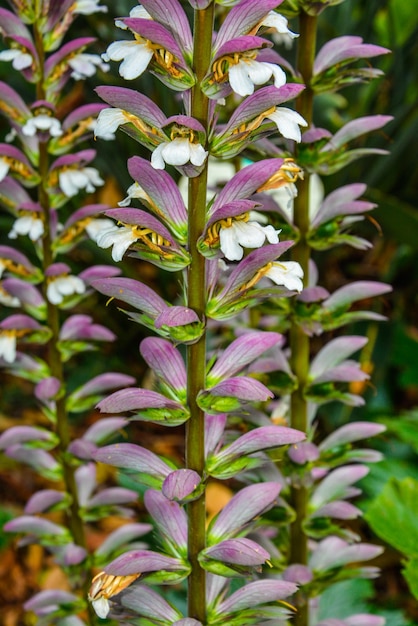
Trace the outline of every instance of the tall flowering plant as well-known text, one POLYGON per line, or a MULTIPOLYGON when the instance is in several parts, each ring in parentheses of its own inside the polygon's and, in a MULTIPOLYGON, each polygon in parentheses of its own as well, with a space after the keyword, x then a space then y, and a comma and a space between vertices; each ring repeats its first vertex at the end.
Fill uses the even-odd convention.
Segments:
MULTIPOLYGON (((13 426, 0 435, 0 449, 11 459, 26 464, 47 481, 49 487, 34 493, 25 506, 24 513, 9 522, 4 529, 22 535, 21 544, 37 543, 42 546, 67 576, 67 589, 42 591, 28 601, 25 607, 47 623, 84 623, 77 615, 82 609, 88 623, 94 623, 94 613, 87 601, 93 564, 89 552, 87 524, 99 520, 112 512, 127 515, 122 505, 135 499, 136 493, 126 489, 112 488, 97 493, 96 469, 90 452, 124 426, 124 419, 117 418, 95 423, 77 443, 71 422, 75 415, 90 410, 108 391, 135 382, 131 376, 106 372, 78 383, 69 376, 79 355, 115 338, 114 334, 87 313, 84 304, 92 294, 91 280, 119 273, 112 266, 96 266, 77 271, 72 251, 81 240, 94 237, 103 220, 100 214, 106 205, 88 203, 86 196, 104 183, 97 169, 91 165, 96 153, 85 143, 92 138, 96 118, 103 104, 83 104, 63 117, 73 81, 93 76, 97 69, 109 70, 99 55, 85 52, 94 39, 90 37, 69 39, 68 30, 80 14, 88 15, 106 9, 95 1, 57 2, 10 2, 10 9, 0 8, 0 27, 5 47, 0 53, 0 62, 11 62, 15 75, 10 83, 18 85, 17 72, 23 77, 22 95, 11 85, 0 82, 0 111, 10 125, 10 131, 0 145, 0 203, 7 213, 3 220, 10 245, 0 245, 0 263, 2 315, 0 325, 0 365, 4 371, 33 383, 36 402, 40 409, 33 423, 13 426)), ((133 537, 148 529, 132 524, 133 537)), ((110 537, 110 543, 103 554, 113 550, 110 537)))
MULTIPOLYGON (((108 48, 102 60, 120 62, 119 72, 126 81, 138 81, 139 88, 103 86, 96 91, 106 104, 100 111, 94 131, 97 138, 109 139, 120 129, 150 152, 150 159, 133 155, 126 164, 133 182, 117 208, 102 208, 102 221, 96 224, 95 239, 119 263, 126 255, 175 274, 179 289, 175 300, 168 301, 138 277, 95 276, 91 287, 116 301, 128 318, 152 331, 140 344, 140 354, 152 373, 153 389, 128 385, 98 402, 110 430, 135 420, 167 427, 185 425, 185 463, 175 464, 133 441, 99 447, 87 437, 72 444, 74 454, 122 469, 146 487, 143 503, 157 532, 160 552, 136 545, 122 553, 121 545, 139 534, 128 526, 90 561, 97 567, 88 595, 97 616, 127 623, 195 626, 265 624, 379 626, 385 622, 378 616, 356 613, 343 619, 321 619, 320 596, 333 584, 346 578, 375 576, 377 569, 362 564, 380 553, 380 548, 362 542, 346 523, 361 513, 349 500, 360 492, 356 485, 379 454, 352 444, 381 432, 381 426, 363 422, 346 424, 319 442, 315 432, 321 416, 317 408, 335 400, 355 407, 363 401, 351 388, 369 377, 351 357, 367 343, 364 337, 353 335, 334 336, 314 355, 310 339, 361 319, 383 319, 373 312, 350 309, 354 302, 389 291, 390 287, 369 280, 346 285, 331 294, 319 285, 312 253, 345 243, 364 250, 369 246, 352 228, 373 205, 361 199, 366 186, 355 182, 321 198, 321 178, 376 150, 349 147, 350 141, 389 122, 387 115, 350 121, 334 134, 313 124, 313 96, 378 76, 378 70, 359 67, 355 62, 388 52, 352 36, 328 42, 316 55, 317 16, 332 2, 303 0, 211 1, 145 0, 115 24, 123 33, 108 48), (237 492, 208 524, 205 502, 208 484, 229 479, 237 492), (150 72, 178 105, 178 113, 170 117, 140 87, 143 73, 150 72), (298 40, 297 68, 293 68, 274 48, 298 40), (187 587, 187 609, 168 600, 165 586, 187 587), (289 29, 287 18, 299 16, 299 35, 289 29)), ((53 610, 65 611, 66 598, 55 596, 53 610)))
MULTIPOLYGON (((388 52, 353 37, 342 37, 325 45, 315 58, 316 18, 328 3, 294 2, 284 3, 285 16, 275 11, 281 2, 189 2, 193 11, 192 28, 184 8, 176 1, 149 0, 133 8, 129 17, 118 19, 116 25, 134 38, 115 41, 107 50, 105 61, 121 61, 120 75, 127 80, 138 79, 147 69, 172 91, 182 106, 177 115, 167 118, 159 106, 140 91, 126 87, 100 87, 97 92, 111 107, 100 112, 95 136, 106 136, 119 128, 150 150, 152 158, 132 157, 127 164, 133 183, 119 208, 105 212, 118 223, 98 235, 98 246, 111 249, 115 261, 127 255, 152 262, 163 270, 181 272, 181 289, 176 302, 168 303, 141 281, 120 277, 94 281, 95 288, 122 303, 129 318, 145 325, 157 334, 142 341, 139 351, 153 373, 157 390, 132 388, 116 392, 97 405, 105 413, 132 411, 132 418, 170 425, 185 423, 185 467, 165 468, 143 448, 133 443, 104 447, 95 459, 133 470, 152 488, 145 493, 145 504, 162 538, 166 558, 177 559, 177 566, 164 568, 159 555, 133 551, 119 557, 94 579, 90 595, 97 612, 103 616, 115 610, 113 602, 149 619, 165 623, 215 624, 286 623, 289 617, 286 607, 271 603, 294 593, 295 624, 321 623, 316 610, 318 596, 332 583, 348 577, 374 575, 375 569, 359 565, 378 554, 381 549, 361 542, 343 523, 361 513, 348 499, 359 492, 353 485, 368 471, 364 463, 379 460, 376 452, 353 449, 353 442, 378 434, 383 428, 366 422, 346 425, 319 443, 313 440, 318 406, 334 400, 356 406, 362 399, 347 389, 349 383, 364 381, 369 376, 349 357, 364 346, 366 339, 352 335, 334 338, 311 360, 309 338, 360 319, 382 319, 376 312, 350 311, 353 302, 389 291, 389 286, 365 281, 348 285, 331 294, 318 285, 310 253, 344 243, 363 249, 369 245, 350 230, 373 205, 360 199, 366 186, 352 183, 323 199, 313 192, 321 185, 318 176, 331 174, 358 157, 379 151, 346 148, 349 141, 390 121, 384 116, 351 121, 334 135, 314 126, 311 114, 314 94, 373 78, 378 70, 351 68, 354 61, 388 52), (144 600, 145 581, 166 583, 188 580, 188 618, 184 618, 160 598, 152 608, 144 600), (205 493, 208 482, 229 479, 245 484, 206 529, 205 493), (288 28, 286 16, 300 15, 300 32, 296 70, 273 49, 274 40, 290 42, 299 36, 288 28), (261 581, 243 582, 235 593, 228 592, 231 577, 253 577, 265 563, 261 581), (114 600, 116 576, 118 592, 131 583, 131 575, 140 579, 114 600), (288 451, 277 465, 277 448, 292 443, 288 451), (222 350, 218 331, 232 342, 222 350), (291 261, 280 258, 294 242, 291 261), (188 190, 186 204, 175 182, 180 177, 180 188, 188 190), (282 105, 296 98, 297 110, 282 105), (284 348, 284 331, 289 331, 289 349, 284 348), (269 510, 263 524, 255 519, 269 510), (144 208, 129 208, 136 199, 144 208), (158 462, 156 473, 148 468, 158 462)), ((382 618, 363 614, 348 617, 344 624, 382 624, 382 618)))

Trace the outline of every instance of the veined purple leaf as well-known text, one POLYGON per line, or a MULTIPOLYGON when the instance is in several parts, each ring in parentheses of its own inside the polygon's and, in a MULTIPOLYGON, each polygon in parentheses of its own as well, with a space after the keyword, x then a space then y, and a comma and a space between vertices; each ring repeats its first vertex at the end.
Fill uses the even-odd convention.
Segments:
POLYGON ((265 266, 266 264, 275 260, 289 248, 294 244, 290 240, 276 244, 272 244, 253 250, 241 261, 234 268, 228 278, 223 288, 216 297, 217 302, 228 301, 232 295, 244 290, 245 285, 253 279, 259 269, 265 266))
POLYGON ((57 480, 61 478, 61 466, 52 455, 44 450, 34 448, 29 450, 28 447, 20 444, 14 444, 5 449, 5 455, 18 461, 26 464, 32 467, 42 475, 46 476, 53 480, 57 480))
POLYGON ((135 539, 151 532, 153 528, 151 524, 141 523, 129 523, 121 526, 111 533, 99 547, 95 552, 96 556, 104 556, 109 554, 121 546, 126 544, 135 539))
POLYGON ((341 307, 347 307, 359 300, 378 296, 392 291, 392 287, 388 284, 372 281, 358 281, 346 285, 336 290, 334 293, 324 300, 323 305, 326 309, 333 311, 338 309, 341 307))
POLYGON ((236 377, 231 377, 222 381, 207 391, 207 393, 213 396, 218 397, 226 396, 227 397, 233 397, 243 401, 264 401, 270 398, 274 395, 266 386, 256 379, 244 376, 238 376, 236 377))
MULTIPOLYGON (((10 177, 5 177, 0 183, 0 202, 9 212, 18 217, 18 210, 23 206, 31 204, 31 199, 29 195, 26 191, 17 181, 10 177)), ((1 94, 2 84, 0 81, 0 93, 1 94)), ((0 103, 1 103, 2 97, 0 94, 0 103)))
POLYGON ((223 463, 230 459, 231 460, 243 455, 251 454, 265 449, 279 447, 279 446, 299 443, 305 439, 306 435, 300 431, 286 427, 273 425, 271 426, 264 426, 255 429, 243 435, 237 439, 231 444, 222 449, 219 453, 215 455, 216 463, 222 462, 223 463))
POLYGON ((135 502, 138 496, 137 492, 129 489, 118 487, 110 488, 104 489, 94 496, 90 498, 86 504, 86 508, 90 509, 94 507, 97 507, 113 505, 118 505, 135 502))
POLYGON ((187 16, 178 0, 143 0, 142 4, 154 20, 162 24, 171 31, 180 46, 186 53, 191 54, 193 49, 193 40, 187 16))
POLYGON ((67 529, 46 519, 30 515, 25 515, 16 518, 6 523, 4 528, 7 532, 24 533, 28 533, 37 537, 50 536, 65 536, 69 534, 67 529))
POLYGON ((368 380, 370 376, 367 372, 363 371, 357 362, 348 360, 343 363, 336 366, 324 372, 315 378, 313 382, 314 385, 330 382, 351 382, 368 380))
POLYGON ((378 129, 382 127, 393 119, 394 116, 376 115, 358 118, 353 120, 344 125, 330 140, 321 150, 321 152, 334 151, 341 148, 350 141, 364 134, 378 129))
POLYGON ((44 442, 55 446, 56 437, 53 433, 43 428, 28 426, 14 426, 3 432, 0 437, 0 450, 4 450, 10 446, 16 444, 22 444, 30 442, 44 442))
POLYGON ((95 324, 90 316, 81 314, 75 314, 65 320, 61 327, 60 334, 60 340, 85 340, 108 341, 112 341, 116 339, 115 334, 105 327, 99 324, 95 324))
POLYGON ((105 211, 105 215, 119 221, 125 225, 136 225, 143 228, 149 229, 160 235, 169 242, 174 248, 178 247, 177 243, 168 229, 158 220, 152 215, 140 209, 132 208, 119 208, 117 209, 112 209, 105 211))
POLYGON ((326 571, 336 567, 342 567, 349 564, 372 559, 380 555, 383 551, 383 547, 365 543, 360 543, 350 544, 336 536, 329 536, 317 544, 316 548, 310 559, 309 567, 318 572, 326 571))
POLYGON ((371 437, 380 434, 386 430, 386 426, 377 423, 362 421, 357 421, 344 425, 332 433, 319 444, 319 451, 328 451, 335 447, 343 445, 371 437))
POLYGON ((218 605, 216 609, 216 614, 220 616, 238 612, 262 604, 279 601, 293 594, 297 591, 297 587, 294 583, 278 580, 270 580, 260 580, 248 583, 232 594, 218 605))
POLYGON ((102 395, 105 392, 118 387, 125 387, 135 383, 135 378, 128 375, 117 373, 107 372, 109 373, 102 374, 95 377, 85 384, 80 387, 70 395, 69 400, 71 400, 71 404, 80 399, 90 396, 102 395))
POLYGON ((76 603, 79 599, 79 597, 69 592, 57 589, 47 590, 38 593, 27 601, 24 605, 25 610, 32 611, 40 615, 45 614, 42 612, 37 613, 41 609, 45 609, 49 608, 51 612, 56 609, 56 607, 62 604, 67 604, 76 603))
POLYGON ((162 460, 155 454, 143 447, 133 444, 125 443, 121 443, 102 447, 94 455, 95 460, 104 463, 121 468, 134 470, 140 473, 146 473, 162 481, 173 471, 173 468, 162 460))
POLYGON ((110 417, 98 420, 89 427, 84 433, 83 438, 85 441, 92 442, 96 444, 99 444, 109 436, 125 427, 130 422, 126 418, 120 417, 110 417))
POLYGON ((331 40, 324 44, 317 54, 314 63, 314 75, 319 74, 329 68, 345 61, 354 60, 361 58, 369 58, 383 54, 388 54, 390 50, 377 45, 367 44, 363 43, 363 38, 355 36, 342 36, 331 40))
POLYGON ((207 384, 209 387, 220 380, 233 375, 237 373, 247 365, 251 363, 267 350, 276 345, 283 339, 281 334, 273 332, 253 331, 244 334, 235 340, 224 350, 207 375, 207 384))
POLYGON ((95 38, 87 37, 83 37, 71 41, 65 44, 56 52, 48 57, 45 63, 45 72, 46 80, 49 81, 54 74, 58 65, 60 69, 58 76, 58 83, 61 84, 61 75, 67 70, 71 69, 67 62, 70 60, 76 52, 79 53, 83 51, 86 47, 95 41, 95 38))
POLYGON ((139 583, 134 588, 130 587, 122 594, 121 601, 122 606, 133 610, 140 615, 165 624, 168 623, 172 624, 181 617, 181 614, 157 592, 152 588, 139 583))
MULTIPOLYGON (((171 329, 176 329, 181 331, 180 327, 195 324, 203 325, 195 311, 187 307, 178 305, 174 305, 161 312, 155 320, 155 328, 158 329, 165 326, 171 329)), ((178 341, 186 341, 186 335, 178 341)), ((196 337, 192 332, 192 338, 197 339, 200 334, 196 337)), ((175 335, 173 335, 173 339, 176 339, 175 335)))
POLYGON ((156 337, 147 337, 141 342, 140 349, 141 354, 148 365, 164 383, 167 383, 177 395, 181 395, 185 392, 187 375, 183 358, 178 350, 168 341, 164 339, 156 337))
POLYGON ((344 520, 350 519, 354 519, 362 515, 362 511, 350 503, 343 500, 335 500, 324 505, 315 510, 310 516, 312 518, 327 517, 344 520))
POLYGON ((227 564, 232 564, 248 566, 254 566, 263 564, 270 558, 270 554, 255 541, 245 538, 236 538, 232 539, 227 539, 216 544, 202 551, 201 555, 206 558, 223 562, 227 564))
POLYGON ((184 468, 182 469, 176 470, 169 474, 162 485, 162 493, 168 500, 172 500, 178 502, 187 501, 189 496, 194 493, 201 483, 201 479, 198 473, 192 470, 184 468))
POLYGON ((102 412, 110 413, 117 412, 134 411, 142 409, 155 408, 163 408, 172 409, 183 408, 178 403, 170 399, 159 393, 149 390, 141 388, 128 388, 116 392, 99 402, 97 406, 102 412))
POLYGON ((24 511, 26 515, 33 515, 45 512, 52 507, 65 501, 66 501, 66 496, 63 492, 53 489, 44 489, 32 495, 27 502, 24 511))
POLYGON ((208 540, 209 546, 224 539, 229 538, 242 531, 244 527, 273 506, 277 498, 281 488, 280 483, 269 482, 261 484, 256 484, 245 487, 237 493, 211 522, 208 529, 208 540))
POLYGON ((227 417, 226 413, 216 414, 217 415, 205 414, 205 457, 215 453, 218 446, 222 438, 226 425, 227 417))
POLYGON ((222 45, 230 40, 249 33, 269 12, 279 6, 283 0, 263 0, 263 2, 256 3, 252 0, 241 0, 230 10, 222 24, 217 35, 215 43, 215 51, 219 50, 222 45))
POLYGON ((318 447, 314 444, 308 441, 303 441, 289 448, 288 453, 291 460, 295 463, 299 465, 303 465, 309 462, 315 461, 319 458, 319 454, 318 447))
POLYGON ((145 312, 150 318, 155 318, 168 307, 165 301, 150 288, 136 280, 122 277, 123 278, 110 278, 97 280, 92 283, 93 287, 103 294, 122 301, 129 304, 135 308, 145 312))
POLYGON ((368 339, 360 336, 343 336, 330 341, 312 360, 309 375, 313 381, 328 370, 335 367, 341 363, 349 356, 363 347, 367 343, 368 339))
POLYGON ((265 159, 261 161, 247 166, 237 172, 226 184, 218 194, 211 209, 211 214, 225 204, 235 200, 239 200, 248 198, 255 193, 270 178, 277 172, 283 164, 283 159, 277 158, 272 159, 265 159))
MULTIPOLYGON (((169 30, 159 23, 153 20, 138 18, 132 18, 124 18, 120 21, 133 32, 138 34, 143 38, 170 52, 176 59, 176 64, 187 70, 188 67, 184 59, 183 52, 176 40, 169 30)), ((175 13, 169 17, 175 20, 175 13)), ((184 11, 180 8, 181 14, 184 11)))
MULTIPOLYGON (((122 87, 106 86, 96 87, 99 97, 112 106, 127 111, 145 122, 149 127, 160 129, 167 119, 159 107, 149 98, 138 91, 122 87)), ((160 130, 160 136, 164 135, 160 130)))
POLYGON ((221 137, 232 132, 243 124, 245 124, 262 113, 289 100, 297 97, 304 88, 304 86, 299 84, 286 84, 279 88, 272 86, 262 87, 253 94, 247 97, 236 109, 232 114, 226 126, 222 128, 219 136, 221 137))
POLYGON ((164 170, 155 170, 147 160, 137 156, 133 156, 128 161, 128 170, 133 179, 137 181, 146 194, 152 199, 153 203, 148 205, 150 209, 161 216, 166 218, 172 226, 176 228, 176 234, 184 237, 187 224, 187 211, 182 197, 177 186, 171 176, 164 170))
POLYGON ((145 550, 134 550, 126 553, 117 558, 108 565, 105 569, 106 574, 118 576, 126 576, 134 574, 140 574, 148 572, 153 572, 162 570, 173 571, 184 569, 184 563, 179 559, 170 557, 153 551, 145 550))
POLYGON ((187 517, 184 509, 176 502, 167 499, 163 494, 156 490, 149 489, 145 492, 144 499, 145 506, 152 517, 154 522, 162 536, 164 547, 177 557, 182 558, 187 558, 187 517))
POLYGON ((331 501, 338 499, 342 499, 346 497, 346 488, 360 480, 370 472, 369 468, 364 465, 346 465, 330 472, 319 484, 314 491, 310 500, 310 507, 316 509, 331 501))

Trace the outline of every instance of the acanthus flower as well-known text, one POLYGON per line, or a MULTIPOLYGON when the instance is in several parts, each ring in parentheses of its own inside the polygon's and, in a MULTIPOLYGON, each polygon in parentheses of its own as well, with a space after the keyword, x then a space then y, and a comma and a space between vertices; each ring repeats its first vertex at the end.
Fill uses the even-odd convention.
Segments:
POLYGON ((168 118, 163 127, 170 138, 170 141, 158 145, 153 152, 151 158, 151 164, 154 169, 164 169, 166 164, 173 165, 178 168, 185 167, 184 173, 189 176, 196 176, 205 162, 208 155, 202 144, 205 140, 205 133, 204 129, 198 121, 193 118, 183 115, 179 115, 168 118))
POLYGON ((108 10, 107 6, 101 5, 98 4, 100 0, 76 0, 70 9, 77 14, 90 15, 97 12, 101 12, 106 13, 108 10))
POLYGON ((120 261, 130 246, 136 243, 135 251, 137 255, 143 257, 156 264, 172 270, 187 266, 190 261, 187 253, 178 244, 168 229, 158 220, 153 216, 140 209, 127 209, 122 208, 105 211, 106 216, 118 219, 121 226, 116 225, 100 232, 97 236, 96 243, 103 248, 113 247, 112 256, 115 261, 120 261))
POLYGON ((151 64, 151 71, 162 81, 174 89, 182 91, 191 87, 194 83, 194 76, 184 58, 183 54, 186 50, 186 41, 175 41, 174 32, 183 32, 187 19, 180 4, 176 3, 175 10, 170 15, 170 19, 181 25, 172 32, 160 23, 148 17, 130 17, 117 20, 117 26, 125 30, 129 29, 134 35, 134 41, 124 40, 113 42, 102 56, 103 61, 122 61, 119 70, 120 75, 127 80, 132 80, 139 77, 151 64))
POLYGON ((76 276, 69 274, 70 269, 65 263, 57 263, 48 267, 46 272, 47 282, 47 299, 53 304, 58 305, 64 303, 66 298, 75 294, 85 294, 86 286, 82 279, 76 276))
POLYGON ((211 71, 205 78, 202 85, 204 90, 208 97, 215 98, 224 97, 232 91, 243 97, 253 94, 255 87, 266 83, 273 77, 275 87, 280 89, 286 82, 286 74, 279 65, 256 59, 261 49, 273 45, 263 38, 252 36, 241 36, 222 45, 213 59, 211 71))
POLYGON ((48 132, 51 137, 60 137, 63 133, 60 121, 48 113, 44 113, 40 112, 28 120, 22 128, 22 133, 27 136, 32 137, 39 132, 48 132))
POLYGON ((19 48, 11 48, 11 49, 0 51, 0 61, 12 61, 12 67, 17 70, 23 70, 32 67, 33 62, 33 58, 31 54, 25 49, 19 48))
POLYGON ((266 17, 260 22, 259 28, 264 27, 273 30, 272 38, 276 44, 283 43, 286 48, 290 48, 295 38, 299 37, 299 34, 295 33, 288 28, 288 19, 275 11, 270 11, 266 17))
POLYGON ((79 53, 70 59, 68 63, 72 70, 71 77, 77 80, 83 80, 88 77, 94 76, 98 68, 103 72, 109 72, 110 66, 106 63, 104 63, 99 55, 86 53, 79 53))
POLYGON ((41 212, 35 209, 30 210, 29 208, 20 211, 18 216, 13 225, 11 230, 7 236, 11 239, 15 239, 20 235, 27 235, 34 242, 38 241, 44 232, 44 223, 41 212))
POLYGON ((81 169, 76 169, 70 168, 61 170, 58 175, 60 188, 66 197, 72 197, 76 195, 83 189, 88 193, 93 193, 97 187, 102 186, 105 181, 101 178, 98 170, 93 167, 85 167, 81 169))

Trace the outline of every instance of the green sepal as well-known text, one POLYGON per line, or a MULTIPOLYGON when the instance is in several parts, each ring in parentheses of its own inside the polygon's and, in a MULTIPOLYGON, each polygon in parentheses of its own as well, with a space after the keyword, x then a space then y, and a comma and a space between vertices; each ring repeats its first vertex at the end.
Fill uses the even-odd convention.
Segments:
POLYGON ((203 551, 198 556, 199 563, 203 569, 213 574, 229 578, 234 577, 245 577, 257 572, 261 572, 261 566, 247 566, 235 564, 229 564, 216 560, 208 558, 203 551))
POLYGON ((257 457, 243 456, 233 461, 230 459, 220 461, 222 462, 217 462, 216 456, 208 457, 205 470, 208 475, 221 480, 232 478, 241 472, 254 469, 266 463, 266 457, 263 455, 257 457))
POLYGON ((147 421, 172 427, 180 425, 186 422, 190 417, 190 412, 185 406, 184 408, 172 409, 165 408, 159 409, 155 408, 145 409, 138 411, 133 415, 128 417, 132 421, 147 421))

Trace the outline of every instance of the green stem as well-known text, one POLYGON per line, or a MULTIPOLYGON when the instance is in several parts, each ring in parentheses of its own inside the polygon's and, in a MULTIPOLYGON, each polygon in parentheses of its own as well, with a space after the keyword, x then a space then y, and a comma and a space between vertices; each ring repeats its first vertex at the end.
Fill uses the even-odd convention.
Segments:
MULTIPOLYGON (((203 319, 206 306, 205 259, 197 250, 197 242, 204 230, 206 219, 207 164, 199 176, 189 179, 188 200, 188 242, 191 259, 187 279, 188 305, 203 319)), ((188 403, 191 415, 186 427, 186 466, 203 476, 205 464, 204 449, 204 413, 197 404, 196 399, 198 394, 205 386, 206 352, 206 332, 197 342, 187 347, 188 403)), ((206 624, 206 583, 205 570, 200 566, 198 555, 206 546, 206 518, 205 493, 199 498, 188 505, 188 533, 189 559, 192 570, 188 580, 188 616, 206 624)), ((194 68, 197 80, 192 92, 191 115, 199 121, 207 131, 208 125, 208 99, 201 90, 200 84, 210 64, 214 13, 214 2, 205 9, 194 11, 194 68)))
MULTIPOLYGON (((310 343, 309 338, 297 324, 292 322, 290 333, 291 359, 291 367, 298 380, 298 387, 291 396, 291 426, 306 433, 308 429, 308 419, 307 402, 304 396, 304 392, 307 382, 310 360, 310 343)), ((311 126, 313 118, 313 92, 310 86, 313 70, 316 46, 317 18, 301 12, 299 25, 300 41, 298 52, 298 69, 302 76, 306 87, 297 101, 297 110, 311 126)), ((293 259, 301 264, 304 272, 306 286, 309 279, 309 262, 311 254, 311 250, 307 240, 307 235, 309 228, 309 178, 307 175, 300 185, 294 207, 294 221, 300 233, 299 241, 293 250, 293 259)), ((302 526, 307 516, 308 498, 308 492, 306 486, 293 486, 292 493, 292 504, 296 513, 296 518, 291 527, 291 546, 290 559, 291 563, 307 564, 308 554, 307 537, 302 526)), ((308 626, 309 616, 307 600, 301 594, 296 600, 298 611, 294 619, 294 626, 308 626)))
MULTIPOLYGON (((73 466, 67 452, 68 447, 71 442, 71 434, 69 424, 69 419, 66 407, 66 398, 64 393, 56 402, 56 419, 55 430, 58 437, 58 453, 63 473, 63 479, 66 491, 70 497, 70 504, 66 514, 66 523, 75 544, 86 549, 86 540, 83 520, 80 515, 77 487, 73 466)), ((47 142, 40 141, 39 146, 39 162, 38 167, 40 178, 38 189, 38 201, 43 210, 44 224, 44 232, 42 240, 42 261, 44 273, 54 261, 52 234, 50 229, 51 219, 51 207, 46 186, 50 166, 47 142)), ((60 383, 61 389, 65 389, 65 374, 59 348, 60 316, 59 309, 49 301, 46 294, 47 284, 45 279, 43 286, 44 296, 47 303, 47 324, 52 333, 51 337, 48 343, 48 363, 51 376, 55 377, 60 383)), ((42 34, 35 23, 34 28, 34 38, 39 60, 39 79, 36 86, 37 100, 46 100, 44 85, 44 65, 45 55, 43 44, 42 34)), ((87 604, 88 618, 88 624, 95 624, 94 612, 87 598, 91 577, 91 573, 88 567, 83 576, 82 591, 87 604)))

